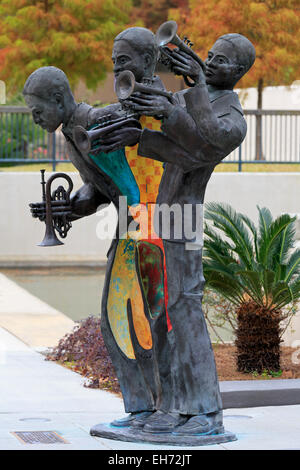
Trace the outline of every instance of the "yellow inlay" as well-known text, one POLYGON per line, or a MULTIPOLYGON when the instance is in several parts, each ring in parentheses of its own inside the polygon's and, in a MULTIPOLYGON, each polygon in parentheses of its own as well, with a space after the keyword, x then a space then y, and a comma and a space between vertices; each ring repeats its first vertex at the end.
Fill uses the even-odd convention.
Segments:
MULTIPOLYGON (((138 145, 131 147, 126 147, 125 150, 127 160, 140 190, 140 202, 145 204, 148 203, 155 203, 158 194, 158 190, 163 170, 162 162, 148 158, 138 156, 137 151, 138 145)), ((151 130, 160 131, 161 125, 161 121, 157 120, 150 116, 141 116, 140 121, 142 128, 146 127, 151 130)))
POLYGON ((148 350, 152 348, 152 337, 149 323, 145 315, 143 298, 136 271, 135 259, 136 243, 134 240, 129 240, 121 239, 118 243, 111 275, 110 285, 107 306, 108 317, 111 329, 115 339, 119 347, 128 358, 134 359, 135 355, 130 336, 129 324, 127 310, 127 302, 130 298, 134 329, 139 343, 144 349, 148 350))

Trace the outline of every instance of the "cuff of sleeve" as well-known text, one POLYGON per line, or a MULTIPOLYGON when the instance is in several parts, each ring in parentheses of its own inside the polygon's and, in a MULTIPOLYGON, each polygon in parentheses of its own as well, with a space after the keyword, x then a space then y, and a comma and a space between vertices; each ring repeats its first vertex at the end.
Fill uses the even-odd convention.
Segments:
POLYGON ((202 111, 201 110, 202 104, 209 103, 209 99, 208 90, 206 84, 199 84, 194 87, 190 88, 184 95, 184 98, 186 103, 187 109, 193 109, 196 104, 198 110, 202 111))
POLYGON ((145 127, 141 133, 137 152, 138 154, 139 155, 145 157, 149 156, 149 151, 151 148, 152 131, 146 128, 145 127))
MULTIPOLYGON (((161 128, 162 131, 166 131, 169 128, 174 129, 174 127, 178 121, 180 121, 181 120, 177 118, 180 116, 181 116, 182 108, 180 105, 175 105, 170 115, 166 118, 164 118, 161 128)), ((178 125, 181 126, 180 122, 178 125)))

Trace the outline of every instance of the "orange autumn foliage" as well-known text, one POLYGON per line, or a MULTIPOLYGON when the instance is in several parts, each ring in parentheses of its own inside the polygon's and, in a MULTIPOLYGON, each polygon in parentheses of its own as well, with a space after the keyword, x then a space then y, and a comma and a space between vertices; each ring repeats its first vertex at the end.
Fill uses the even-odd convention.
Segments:
POLYGON ((194 48, 202 58, 206 58, 209 49, 218 37, 227 33, 239 33, 244 35, 255 45, 257 57, 255 63, 252 68, 239 83, 238 87, 258 86, 259 80, 265 86, 290 85, 295 80, 300 78, 300 56, 299 52, 300 34, 300 13, 299 0, 206 0, 205 2, 196 0, 188 0, 188 8, 178 8, 170 10, 169 19, 177 20, 179 27, 179 33, 182 37, 186 34, 194 44, 194 48))
POLYGON ((132 24, 136 24, 141 23, 141 25, 152 30, 154 34, 160 25, 160 24, 168 20, 169 10, 178 8, 183 9, 187 8, 188 0, 133 0, 132 24))
POLYGON ((40 66, 53 65, 64 70, 73 86, 80 79, 84 80, 88 87, 93 88, 104 78, 107 71, 111 69, 111 52, 113 39, 129 22, 129 14, 132 0, 8 0, 0 0, 0 79, 5 80, 10 91, 15 91, 22 88, 26 79, 31 72, 40 66))

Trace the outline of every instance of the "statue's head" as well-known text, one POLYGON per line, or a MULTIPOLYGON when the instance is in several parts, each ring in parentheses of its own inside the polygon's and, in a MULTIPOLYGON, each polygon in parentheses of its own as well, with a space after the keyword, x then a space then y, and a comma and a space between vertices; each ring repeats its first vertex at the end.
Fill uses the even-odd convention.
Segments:
POLYGON ((208 56, 205 62, 206 66, 206 83, 219 88, 228 89, 232 89, 234 86, 249 69, 253 64, 255 60, 255 49, 253 45, 245 36, 236 33, 223 35, 218 39, 208 53, 208 56))
POLYGON ((67 77, 63 71, 53 66, 42 67, 34 71, 28 78, 24 86, 23 93, 25 100, 33 115, 34 122, 49 132, 53 132, 64 122, 70 117, 70 112, 75 102, 67 77))
POLYGON ((135 76, 136 81, 140 82, 144 78, 150 78, 153 76, 157 60, 158 52, 158 47, 156 43, 154 34, 148 29, 140 27, 134 27, 126 29, 115 38, 113 47, 112 58, 114 66, 115 79, 123 70, 130 70, 135 76))

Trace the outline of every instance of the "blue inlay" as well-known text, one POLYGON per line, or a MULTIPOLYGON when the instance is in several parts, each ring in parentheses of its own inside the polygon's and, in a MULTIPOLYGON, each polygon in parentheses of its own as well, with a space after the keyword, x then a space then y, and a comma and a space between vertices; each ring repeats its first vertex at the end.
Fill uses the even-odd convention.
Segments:
POLYGON ((102 171, 108 175, 119 189, 122 195, 127 197, 127 202, 129 206, 140 203, 140 192, 134 176, 128 163, 124 148, 119 150, 108 153, 101 152, 96 155, 89 153, 89 157, 93 160, 102 171))

